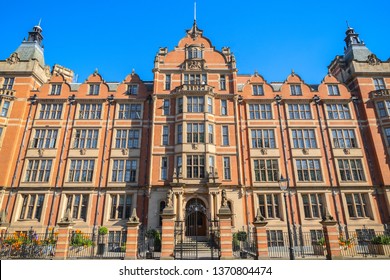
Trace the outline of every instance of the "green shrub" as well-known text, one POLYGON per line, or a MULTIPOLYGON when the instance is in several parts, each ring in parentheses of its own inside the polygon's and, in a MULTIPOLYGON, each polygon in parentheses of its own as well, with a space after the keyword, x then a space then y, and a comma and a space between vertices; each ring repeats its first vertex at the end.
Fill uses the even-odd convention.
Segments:
POLYGON ((374 237, 371 241, 373 244, 390 245, 390 236, 383 235, 379 235, 379 236, 374 237))
POLYGON ((109 232, 108 231, 107 227, 101 226, 103 227, 100 227, 98 231, 99 235, 105 235, 109 232))

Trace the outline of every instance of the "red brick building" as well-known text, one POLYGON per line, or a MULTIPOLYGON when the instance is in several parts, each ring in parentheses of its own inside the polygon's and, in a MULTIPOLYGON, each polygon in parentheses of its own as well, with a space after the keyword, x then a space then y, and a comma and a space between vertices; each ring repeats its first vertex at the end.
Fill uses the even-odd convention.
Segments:
POLYGON ((318 85, 307 85, 300 76, 293 72, 282 82, 268 82, 259 74, 239 75, 231 48, 216 49, 195 22, 174 49, 160 48, 154 60, 154 81, 144 81, 135 73, 131 73, 120 83, 107 83, 96 70, 84 83, 73 83, 73 71, 59 65, 45 66, 41 26, 35 26, 27 39, 7 58, 0 61, 0 181, 1 225, 10 232, 27 230, 32 227, 41 233, 58 223, 66 213, 70 214, 79 229, 90 231, 104 225, 111 231, 123 231, 133 208, 144 226, 160 229, 161 225, 160 213, 165 206, 167 191, 172 190, 174 212, 177 220, 183 220, 191 235, 207 236, 209 220, 217 219, 222 190, 226 191, 227 202, 233 214, 231 227, 234 231, 251 228, 258 208, 268 223, 268 228, 275 236, 286 229, 286 207, 294 231, 311 232, 321 229, 320 221, 326 210, 335 218, 341 231, 353 231, 363 228, 384 231, 390 222, 390 172, 389 168, 390 142, 390 61, 382 61, 366 47, 351 27, 346 31, 346 51, 331 62, 328 73, 318 85), (281 176, 288 179, 288 199, 286 205, 279 184, 281 176), (196 221, 191 215, 196 212, 196 221))

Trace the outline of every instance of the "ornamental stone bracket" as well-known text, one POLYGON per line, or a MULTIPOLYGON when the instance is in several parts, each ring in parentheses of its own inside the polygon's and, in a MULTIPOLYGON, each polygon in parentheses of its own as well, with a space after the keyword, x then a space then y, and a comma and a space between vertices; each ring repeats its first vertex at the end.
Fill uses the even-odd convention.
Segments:
POLYGON ((11 54, 9 58, 5 59, 7 60, 5 61, 11 65, 16 64, 21 61, 20 60, 18 53, 15 52, 11 54))

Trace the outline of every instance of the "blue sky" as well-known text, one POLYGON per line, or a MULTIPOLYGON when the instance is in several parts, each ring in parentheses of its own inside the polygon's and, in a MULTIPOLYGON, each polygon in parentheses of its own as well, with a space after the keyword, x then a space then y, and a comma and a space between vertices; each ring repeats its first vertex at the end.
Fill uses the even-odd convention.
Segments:
MULTIPOLYGON (((370 50, 383 60, 390 58, 390 26, 388 15, 390 8, 390 0, 352 1, 329 0, 323 2, 307 1, 229 1, 197 0, 197 23, 218 50, 225 46, 229 46, 236 56, 237 64, 240 74, 250 74, 257 70, 268 81, 284 81, 292 69, 308 83, 319 83, 327 73, 327 67, 335 56, 343 53, 346 19, 367 45, 370 50)), ((97 67, 106 81, 122 81, 134 68, 143 80, 153 80, 152 70, 154 57, 159 47, 168 47, 169 51, 174 48, 193 22, 193 0, 149 1, 121 1, 117 0, 103 1, 30 1, 20 0, 17 5, 11 1, 3 1, 0 22, 3 30, 0 47, 0 59, 4 60, 16 49, 27 33, 42 18, 46 63, 51 66, 56 63, 72 69, 79 76, 78 81, 82 83, 97 67)))

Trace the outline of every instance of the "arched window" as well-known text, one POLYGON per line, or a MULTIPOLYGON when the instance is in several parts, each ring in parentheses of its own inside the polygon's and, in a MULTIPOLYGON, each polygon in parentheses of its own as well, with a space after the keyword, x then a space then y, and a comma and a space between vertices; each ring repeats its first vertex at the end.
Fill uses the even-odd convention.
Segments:
POLYGON ((187 57, 190 59, 202 58, 202 50, 200 48, 196 47, 190 47, 189 46, 188 51, 187 57))

